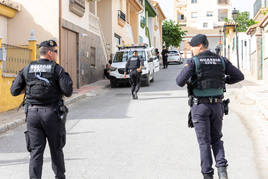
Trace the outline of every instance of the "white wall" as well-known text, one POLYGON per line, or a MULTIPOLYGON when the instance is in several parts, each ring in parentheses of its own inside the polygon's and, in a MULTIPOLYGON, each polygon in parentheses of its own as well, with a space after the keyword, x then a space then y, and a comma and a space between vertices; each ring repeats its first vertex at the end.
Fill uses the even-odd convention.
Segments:
POLYGON ((52 0, 44 0, 40 1, 34 0, 13 0, 21 4, 22 8, 20 12, 17 12, 15 17, 11 19, 8 19, 8 43, 13 44, 21 45, 22 44, 26 44, 30 36, 30 33, 32 29, 35 31, 35 36, 38 43, 41 41, 53 38, 59 39, 59 5, 58 1, 52 0))
POLYGON ((62 3, 62 18, 67 20, 74 24, 79 26, 87 30, 89 29, 89 4, 86 0, 85 3, 85 12, 83 16, 81 17, 80 17, 69 10, 69 0, 63 0, 62 3))
POLYGON ((2 16, 0 16, 0 38, 2 38, 2 43, 6 43, 7 41, 7 18, 2 16))
POLYGON ((208 22, 210 25, 211 21, 214 26, 222 25, 225 23, 223 22, 219 22, 218 19, 218 9, 228 9, 228 18, 231 18, 231 14, 232 6, 230 5, 218 5, 218 1, 216 0, 197 0, 197 3, 192 5, 191 0, 187 0, 187 4, 186 13, 185 15, 187 20, 187 26, 190 27, 201 28, 200 23, 201 22, 208 22), (213 16, 211 17, 207 17, 207 13, 208 11, 212 11, 213 12, 213 16), (191 12, 197 12, 197 18, 192 18, 191 14, 193 13, 191 12))

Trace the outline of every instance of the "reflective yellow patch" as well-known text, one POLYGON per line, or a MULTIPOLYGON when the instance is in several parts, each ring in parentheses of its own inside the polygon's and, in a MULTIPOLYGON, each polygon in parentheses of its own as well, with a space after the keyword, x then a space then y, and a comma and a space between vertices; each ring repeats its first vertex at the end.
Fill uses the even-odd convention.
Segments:
POLYGON ((189 65, 187 63, 183 66, 185 67, 188 67, 189 65))

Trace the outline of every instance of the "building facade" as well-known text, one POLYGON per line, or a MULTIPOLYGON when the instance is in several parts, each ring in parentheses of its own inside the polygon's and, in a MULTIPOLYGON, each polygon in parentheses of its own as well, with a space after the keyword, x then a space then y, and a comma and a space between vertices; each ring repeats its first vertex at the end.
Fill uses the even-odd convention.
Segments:
POLYGON ((180 46, 180 50, 185 50, 185 58, 188 50, 189 45, 187 43, 193 36, 200 33, 207 35, 209 41, 209 45, 210 49, 214 51, 217 46, 221 45, 221 40, 223 37, 223 32, 222 34, 224 24, 226 19, 231 19, 232 5, 231 0, 213 0, 215 1, 207 0, 174 0, 174 21, 178 23, 182 26, 182 30, 186 30, 187 34, 184 39, 180 46))
POLYGON ((102 0, 97 2, 98 8, 98 15, 100 19, 101 27, 102 27, 107 47, 108 47, 110 56, 116 53, 117 45, 120 45, 138 43, 139 39, 139 15, 144 9, 144 4, 143 0, 102 0))

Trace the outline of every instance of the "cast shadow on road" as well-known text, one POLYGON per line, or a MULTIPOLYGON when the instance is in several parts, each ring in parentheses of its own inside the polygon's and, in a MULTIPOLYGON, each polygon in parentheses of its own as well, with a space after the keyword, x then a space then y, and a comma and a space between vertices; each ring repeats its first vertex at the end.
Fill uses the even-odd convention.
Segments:
MULTIPOLYGON (((4 166, 9 166, 20 165, 29 164, 29 158, 24 158, 24 159, 8 160, 0 160, 0 168, 4 166)), ((87 160, 87 158, 65 158, 65 161, 78 161, 87 160)), ((46 163, 50 163, 51 161, 51 159, 47 157, 45 158, 44 158, 43 162, 46 163)))
POLYGON ((183 98, 184 99, 189 97, 187 96, 178 96, 180 97, 176 96, 178 97, 161 97, 147 98, 139 98, 140 101, 157 100, 164 99, 176 99, 183 98))
MULTIPOLYGON (((82 120, 101 119, 99 120, 107 119, 111 120, 112 119, 131 119, 131 116, 128 116, 129 105, 133 102, 131 94, 129 84, 115 88, 107 89, 105 94, 101 94, 100 96, 92 97, 87 97, 79 101, 78 103, 71 106, 69 115, 68 116, 68 120, 82 120)), ((176 78, 182 67, 182 65, 173 65, 166 69, 161 69, 159 72, 155 73, 154 82, 148 87, 141 87, 139 94, 139 101, 153 100, 160 99, 160 100, 182 98, 187 98, 186 87, 182 88, 176 85, 176 78), (179 96, 177 95, 175 96, 173 92, 177 92, 176 91, 185 92, 185 97, 183 93, 179 96)))

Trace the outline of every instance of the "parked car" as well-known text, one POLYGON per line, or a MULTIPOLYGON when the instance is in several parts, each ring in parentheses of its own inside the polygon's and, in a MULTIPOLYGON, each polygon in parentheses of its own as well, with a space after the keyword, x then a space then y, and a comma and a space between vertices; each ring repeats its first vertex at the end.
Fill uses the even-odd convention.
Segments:
POLYGON ((168 64, 172 63, 176 63, 181 64, 183 63, 183 59, 179 51, 175 50, 172 50, 168 52, 168 56, 167 60, 168 64))
POLYGON ((110 81, 111 87, 115 87, 119 83, 129 82, 128 81, 129 77, 128 73, 126 79, 123 77, 126 63, 129 58, 133 55, 133 51, 138 51, 138 55, 140 56, 144 63, 144 67, 142 69, 141 81, 145 86, 149 86, 151 81, 152 83, 154 80, 154 73, 155 73, 160 70, 159 69, 159 61, 157 57, 152 55, 152 52, 153 48, 149 48, 148 45, 142 44, 144 45, 139 45, 123 46, 119 47, 119 48, 114 57, 110 68, 110 81))

